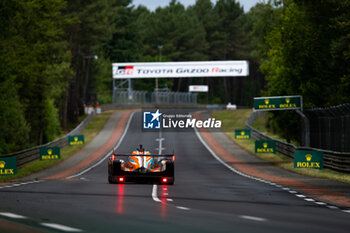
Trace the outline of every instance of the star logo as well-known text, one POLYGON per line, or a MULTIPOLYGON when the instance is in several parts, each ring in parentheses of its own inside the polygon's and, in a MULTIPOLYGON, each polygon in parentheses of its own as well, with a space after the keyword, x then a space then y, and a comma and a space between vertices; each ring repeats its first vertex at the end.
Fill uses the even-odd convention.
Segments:
POLYGON ((162 113, 159 112, 159 108, 158 110, 154 112, 148 111, 143 112, 143 129, 160 129, 161 127, 161 117, 162 113))
POLYGON ((152 122, 155 120, 159 121, 159 116, 161 116, 161 113, 159 113, 159 108, 155 113, 151 113, 151 114, 153 117, 151 121, 152 122))

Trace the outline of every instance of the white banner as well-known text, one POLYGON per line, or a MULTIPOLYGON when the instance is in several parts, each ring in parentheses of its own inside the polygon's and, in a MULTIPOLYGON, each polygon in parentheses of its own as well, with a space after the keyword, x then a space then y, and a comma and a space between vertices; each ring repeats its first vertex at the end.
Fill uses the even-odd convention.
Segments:
POLYGON ((190 85, 189 88, 189 92, 208 92, 208 86, 206 85, 190 85))
POLYGON ((245 76, 249 76, 249 68, 248 61, 210 61, 206 62, 159 62, 137 63, 113 63, 113 78, 116 79, 141 78, 167 78, 200 77, 222 77, 245 76))

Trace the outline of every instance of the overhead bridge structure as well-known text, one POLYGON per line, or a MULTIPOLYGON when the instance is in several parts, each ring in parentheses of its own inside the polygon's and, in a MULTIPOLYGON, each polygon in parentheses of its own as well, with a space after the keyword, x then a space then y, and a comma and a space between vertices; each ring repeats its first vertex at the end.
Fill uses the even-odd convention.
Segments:
POLYGON ((197 104, 197 93, 189 92, 170 92, 167 88, 163 89, 158 89, 158 78, 193 78, 216 77, 226 77, 249 76, 249 68, 248 61, 200 61, 196 62, 158 62, 136 63, 112 63, 113 71, 113 103, 128 104, 155 104, 197 104), (140 91, 134 91, 132 87, 132 79, 141 79, 144 78, 155 78, 155 88, 154 92, 140 91))

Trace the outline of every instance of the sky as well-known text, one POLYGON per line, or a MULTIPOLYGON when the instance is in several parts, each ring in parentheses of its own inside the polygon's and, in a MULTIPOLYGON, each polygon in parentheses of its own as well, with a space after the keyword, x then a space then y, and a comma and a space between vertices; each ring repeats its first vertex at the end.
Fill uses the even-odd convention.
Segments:
MULTIPOLYGON (((145 6, 152 11, 156 9, 158 6, 163 7, 167 5, 168 5, 171 0, 133 0, 133 4, 137 6, 139 5, 143 5, 145 6)), ((261 2, 261 0, 238 0, 243 7, 245 12, 248 12, 250 8, 256 4, 257 2, 261 2)), ((195 4, 195 1, 197 0, 178 0, 178 2, 181 2, 185 7, 195 4)), ((214 3, 217 1, 215 0, 210 0, 214 3)))

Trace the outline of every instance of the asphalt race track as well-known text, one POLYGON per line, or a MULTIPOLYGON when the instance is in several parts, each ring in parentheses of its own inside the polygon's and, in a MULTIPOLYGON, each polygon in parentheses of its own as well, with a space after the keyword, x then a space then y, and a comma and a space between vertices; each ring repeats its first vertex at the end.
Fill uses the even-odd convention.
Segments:
POLYGON ((153 153, 158 153, 161 141, 161 153, 172 153, 174 148, 176 154, 175 169, 175 182, 174 186, 146 184, 109 184, 107 180, 107 160, 81 175, 69 180, 50 180, 0 189, 0 232, 6 232, 4 222, 22 227, 29 227, 26 232, 94 232, 98 233, 111 232, 279 232, 349 232, 350 226, 350 214, 336 209, 331 209, 299 198, 279 188, 236 174, 217 161, 201 142, 194 131, 182 132, 141 132, 141 113, 137 112, 133 117, 129 128, 118 149, 118 153, 129 153, 141 143, 153 153))

